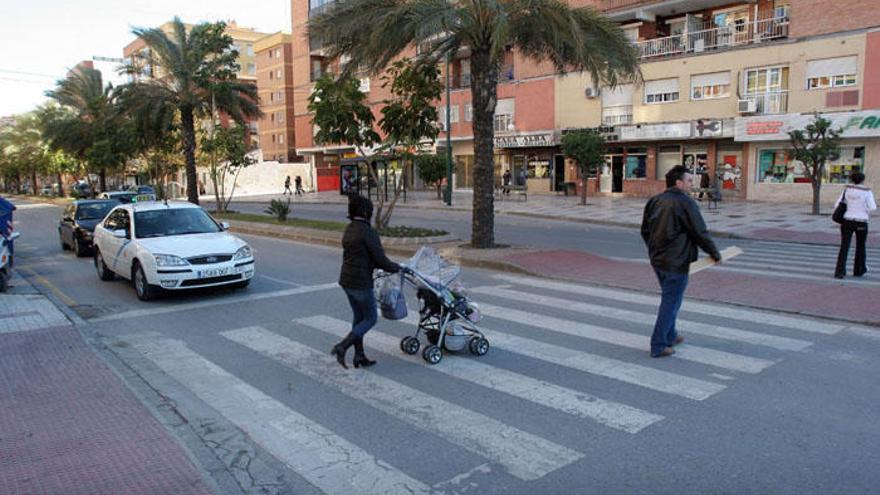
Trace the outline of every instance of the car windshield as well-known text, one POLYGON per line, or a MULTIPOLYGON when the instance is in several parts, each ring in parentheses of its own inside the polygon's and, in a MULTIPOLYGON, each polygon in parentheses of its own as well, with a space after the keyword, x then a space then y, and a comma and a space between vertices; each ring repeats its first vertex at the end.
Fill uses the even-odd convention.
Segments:
POLYGON ((220 226, 201 208, 169 208, 134 212, 136 238, 144 238, 191 234, 212 233, 221 232, 220 226))
POLYGON ((118 203, 114 201, 112 202, 84 204, 78 206, 76 213, 76 219, 81 220, 87 220, 102 219, 112 207, 118 203))

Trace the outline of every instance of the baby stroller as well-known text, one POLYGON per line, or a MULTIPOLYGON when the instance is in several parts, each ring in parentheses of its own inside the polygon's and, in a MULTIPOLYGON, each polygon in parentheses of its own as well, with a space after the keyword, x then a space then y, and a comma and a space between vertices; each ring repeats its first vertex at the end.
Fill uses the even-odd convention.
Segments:
MULTIPOLYGON (((404 337, 400 343, 401 350, 407 354, 414 355, 419 352, 421 345, 418 335, 423 332, 428 344, 422 351, 422 358, 431 365, 439 363, 443 356, 443 350, 457 352, 467 349, 473 354, 479 356, 485 355, 489 349, 489 342, 477 325, 481 318, 479 307, 467 299, 463 287, 456 280, 460 272, 460 267, 445 260, 431 247, 423 246, 405 265, 408 269, 400 279, 415 289, 419 304, 419 323, 414 335, 404 337)), ((394 283, 397 277, 382 275, 387 283, 394 283)))

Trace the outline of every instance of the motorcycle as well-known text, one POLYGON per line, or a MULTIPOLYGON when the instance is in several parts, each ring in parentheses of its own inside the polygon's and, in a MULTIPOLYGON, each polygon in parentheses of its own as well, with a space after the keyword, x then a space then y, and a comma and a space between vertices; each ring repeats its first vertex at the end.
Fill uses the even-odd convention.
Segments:
POLYGON ((11 253, 11 245, 14 240, 20 236, 20 232, 13 232, 7 237, 0 235, 0 292, 5 292, 8 287, 8 282, 11 277, 11 266, 13 262, 13 257, 11 253))

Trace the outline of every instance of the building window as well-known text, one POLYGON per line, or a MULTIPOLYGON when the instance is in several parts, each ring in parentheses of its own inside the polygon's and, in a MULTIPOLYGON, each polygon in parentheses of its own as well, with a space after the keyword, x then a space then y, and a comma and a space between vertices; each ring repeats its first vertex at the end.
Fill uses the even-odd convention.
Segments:
POLYGON ((276 79, 282 79, 282 71, 281 69, 277 69, 276 74, 276 79))
POLYGON ((269 74, 269 80, 273 80, 274 78, 274 72, 270 71, 269 74))
POLYGON ((247 44, 246 47, 246 52, 248 56, 253 56, 254 54, 253 45, 251 44, 247 44))
MULTIPOLYGON (((311 61, 310 80, 313 82, 321 78, 324 72, 324 66, 323 59, 319 58, 312 58, 311 61)), ((273 73, 270 71, 270 80, 273 73)))
POLYGON ((256 73, 256 69, 255 65, 256 64, 250 63, 248 64, 247 65, 247 73, 250 75, 255 75, 256 73))
POLYGON ((772 114, 787 112, 789 67, 771 67, 746 70, 744 77, 745 89, 744 98, 754 100, 756 104, 756 112, 762 114, 772 114))
POLYGON ((841 57, 809 61, 807 65, 807 89, 821 89, 834 87, 853 86, 857 84, 857 56, 849 56, 847 57, 841 57))
POLYGON ((648 81, 645 84, 645 104, 656 104, 674 102, 679 101, 679 86, 677 78, 648 81))
POLYGON ((494 128, 496 132, 510 132, 514 130, 515 102, 514 97, 497 100, 494 117, 494 128))
POLYGON ((275 113, 271 113, 270 116, 270 121, 274 123, 275 121, 275 113))
POLYGON ((276 135, 274 134, 272 134, 271 138, 273 143, 277 142, 276 141, 276 135))
POLYGON ((717 73, 705 74, 692 76, 691 81, 691 100, 699 100, 721 98, 725 98, 730 96, 730 72, 719 72, 717 73))
POLYGON ((276 58, 281 58, 281 50, 280 48, 275 50, 275 54, 276 58))
POLYGON ((281 123, 285 122, 284 121, 284 116, 283 112, 278 112, 276 120, 276 122, 281 123))
POLYGON ((269 100, 270 102, 274 102, 274 98, 275 94, 273 91, 269 96, 269 100))
MULTIPOLYGON (((451 111, 449 120, 451 124, 458 123, 460 118, 459 111, 459 105, 455 104, 450 106, 451 111)), ((441 124, 445 125, 446 121, 446 105, 441 105, 438 112, 439 120, 441 124)))
POLYGON ((602 115, 603 123, 607 125, 625 124, 632 122, 632 98, 634 86, 631 84, 617 86, 613 89, 607 88, 603 88, 601 92, 602 110, 602 115))
POLYGON ((472 103, 466 103, 465 105, 464 116, 465 122, 472 122, 473 118, 473 107, 472 103))
POLYGON ((284 136, 283 134, 279 134, 278 137, 278 142, 279 144, 283 144, 284 142, 284 136))

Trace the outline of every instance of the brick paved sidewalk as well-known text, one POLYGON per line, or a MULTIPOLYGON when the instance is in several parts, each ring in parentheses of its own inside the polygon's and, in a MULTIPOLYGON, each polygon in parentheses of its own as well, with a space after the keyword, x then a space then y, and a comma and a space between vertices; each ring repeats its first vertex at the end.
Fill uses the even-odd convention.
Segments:
POLYGON ((28 290, 21 278, 14 280, 13 293, 0 294, 0 446, 0 494, 207 494, 213 491, 182 447, 147 410, 121 380, 85 342, 78 330, 45 297, 28 290))

